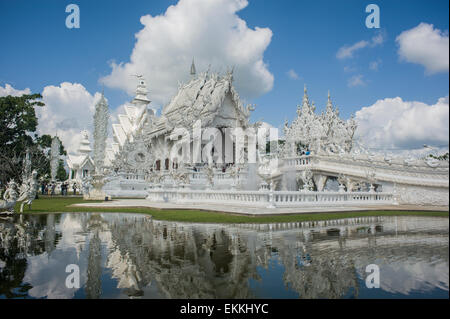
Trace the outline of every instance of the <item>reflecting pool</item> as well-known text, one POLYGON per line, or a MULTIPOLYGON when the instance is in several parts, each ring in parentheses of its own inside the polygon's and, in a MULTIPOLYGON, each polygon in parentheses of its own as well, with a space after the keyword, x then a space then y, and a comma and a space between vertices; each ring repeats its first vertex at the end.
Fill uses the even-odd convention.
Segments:
POLYGON ((449 218, 431 217, 366 217, 316 222, 273 224, 245 224, 233 225, 184 223, 157 221, 146 215, 107 213, 64 213, 60 214, 18 215, 0 218, 0 298, 449 298, 449 218), (65 281, 70 274, 65 269, 70 263, 79 266, 79 288, 68 288, 65 281), (366 272, 366 265, 378 265, 380 288, 366 287, 366 278, 372 273, 366 272))

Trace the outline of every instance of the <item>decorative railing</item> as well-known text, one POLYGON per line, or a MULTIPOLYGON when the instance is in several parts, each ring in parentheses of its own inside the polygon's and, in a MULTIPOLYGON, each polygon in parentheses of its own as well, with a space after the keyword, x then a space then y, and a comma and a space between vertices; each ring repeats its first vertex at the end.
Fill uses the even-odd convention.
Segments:
POLYGON ((297 157, 293 157, 285 158, 284 161, 285 165, 288 166, 302 166, 311 164, 312 156, 310 155, 304 155, 302 156, 297 157))
POLYGON ((352 156, 347 154, 342 156, 334 155, 313 155, 284 158, 282 171, 301 170, 309 168, 320 171, 325 174, 328 172, 335 176, 341 173, 345 175, 350 175, 357 179, 366 179, 368 171, 373 171, 377 181, 384 181, 398 183, 405 183, 418 186, 443 187, 448 187, 448 181, 449 171, 448 162, 440 160, 438 165, 434 167, 430 167, 424 160, 404 161, 397 158, 390 160, 384 160, 377 157, 372 157, 365 155, 352 156))
POLYGON ((362 205, 394 204, 393 195, 390 193, 362 192, 349 192, 345 193, 331 192, 306 192, 272 191, 239 191, 217 190, 204 190, 174 189, 169 190, 163 189, 150 189, 147 199, 151 201, 162 202, 187 203, 235 204, 240 205, 259 206, 294 207, 311 206, 362 205))
POLYGON ((449 161, 438 161, 436 166, 429 166, 424 159, 417 159, 409 161, 404 159, 398 158, 389 159, 377 156, 377 157, 365 155, 357 155, 343 154, 342 156, 329 154, 330 155, 306 155, 284 158, 284 166, 304 166, 312 163, 313 159, 317 159, 317 162, 323 161, 330 162, 335 162, 341 164, 357 165, 358 166, 380 168, 393 170, 406 171, 413 169, 421 172, 428 173, 434 172, 439 173, 443 172, 448 174, 449 168, 449 161))

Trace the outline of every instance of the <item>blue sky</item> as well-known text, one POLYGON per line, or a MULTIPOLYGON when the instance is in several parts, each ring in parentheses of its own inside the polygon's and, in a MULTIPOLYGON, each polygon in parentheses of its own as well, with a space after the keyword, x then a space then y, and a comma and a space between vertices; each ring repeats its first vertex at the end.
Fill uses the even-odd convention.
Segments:
MULTIPOLYGON (((256 27, 269 28, 272 32, 270 43, 264 51, 264 61, 274 78, 273 89, 247 101, 258 104, 252 119, 257 120, 261 118, 275 126, 281 125, 285 118, 291 120, 295 115, 296 105, 300 103, 303 93, 303 84, 307 85, 310 98, 315 101, 319 110, 324 108, 329 89, 344 118, 366 106, 370 106, 380 99, 400 97, 405 101, 418 101, 431 105, 439 99, 448 95, 449 79, 447 71, 427 75, 423 65, 400 60, 396 36, 423 23, 432 24, 435 28, 448 33, 449 25, 449 6, 447 1, 436 0, 430 1, 366 1, 348 0, 344 1, 250 0, 248 5, 236 13, 252 30, 256 27), (381 32, 384 40, 382 44, 357 50, 352 58, 340 59, 335 57, 340 47, 352 45, 362 40, 369 41, 381 32), (365 25, 366 16, 365 7, 374 2, 381 8, 381 29, 368 29, 365 25), (354 76, 361 76, 364 85, 349 86, 349 80, 354 76), (379 61, 378 70, 370 70, 369 63, 379 61), (292 79, 286 74, 290 70, 295 71, 299 79, 292 79)), ((60 0, 28 1, 19 0, 11 1, 0 0, 0 27, 2 31, 2 46, 0 52, 0 87, 8 83, 16 89, 30 88, 32 92, 41 92, 48 85, 58 85, 62 82, 81 83, 92 95, 103 88, 99 80, 111 73, 110 62, 128 62, 136 41, 135 34, 143 28, 139 20, 141 16, 148 14, 155 16, 163 14, 170 5, 175 5, 178 1, 148 1, 90 0, 64 1, 60 0), (65 7, 70 3, 78 4, 81 11, 81 29, 67 29, 65 25, 65 7)), ((124 90, 106 86, 105 93, 113 109, 131 99, 124 90)), ((190 69, 186 64, 186 75, 190 69)))

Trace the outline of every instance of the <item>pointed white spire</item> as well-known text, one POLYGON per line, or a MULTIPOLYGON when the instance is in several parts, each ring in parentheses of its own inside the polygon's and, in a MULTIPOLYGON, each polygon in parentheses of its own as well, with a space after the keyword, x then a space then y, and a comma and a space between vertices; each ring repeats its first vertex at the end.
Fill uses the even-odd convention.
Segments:
POLYGON ((194 59, 193 57, 192 62, 190 70, 190 74, 193 78, 196 74, 196 71, 194 59))
POLYGON ((94 130, 93 134, 94 142, 94 160, 96 173, 100 173, 102 168, 104 164, 106 145, 106 141, 108 134, 109 113, 108 104, 105 98, 103 92, 100 101, 96 104, 94 116, 94 130))
POLYGON ((86 130, 84 130, 80 133, 82 134, 82 138, 78 152, 83 155, 88 155, 92 150, 91 146, 90 148, 90 143, 88 135, 89 135, 88 131, 86 130))
POLYGON ((333 110, 332 102, 331 99, 330 95, 330 91, 328 89, 328 98, 326 108, 326 112, 332 112, 333 110))
POLYGON ((143 105, 147 105, 151 103, 147 96, 148 92, 145 79, 144 79, 143 75, 135 75, 138 79, 138 85, 136 89, 136 95, 132 102, 134 104, 139 106, 143 105))
POLYGON ((52 139, 50 154, 50 161, 51 175, 51 179, 52 181, 56 181, 57 170, 58 168, 59 163, 60 143, 59 138, 55 135, 52 139))
POLYGON ((309 100, 307 92, 306 83, 304 86, 304 94, 302 104, 303 107, 308 106, 309 106, 309 100))
POLYGON ((107 102, 104 95, 104 90, 102 89, 101 97, 99 101, 97 102, 96 107, 97 108, 106 104, 108 106, 107 102))

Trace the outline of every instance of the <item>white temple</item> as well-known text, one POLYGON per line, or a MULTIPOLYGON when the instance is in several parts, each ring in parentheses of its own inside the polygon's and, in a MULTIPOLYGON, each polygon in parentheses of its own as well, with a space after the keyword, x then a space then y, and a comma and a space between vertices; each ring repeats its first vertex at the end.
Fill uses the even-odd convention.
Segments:
POLYGON ((90 154, 92 151, 88 135, 88 133, 85 129, 82 133, 82 139, 76 155, 67 155, 67 163, 69 170, 69 175, 68 180, 70 184, 76 183, 80 187, 84 178, 91 176, 95 169, 94 162, 90 154))
POLYGON ((233 129, 240 128, 245 132, 258 132, 262 123, 249 123, 252 106, 244 106, 233 85, 233 71, 223 75, 207 72, 196 74, 195 66, 192 62, 190 80, 180 86, 178 91, 168 104, 163 107, 160 116, 151 108, 145 81, 140 75, 135 97, 125 108, 125 113, 118 116, 119 123, 113 124, 114 142, 106 148, 105 166, 108 173, 107 182, 103 190, 111 197, 139 197, 151 202, 202 203, 272 208, 279 207, 334 206, 357 205, 362 206, 395 204, 434 205, 449 205, 449 162, 432 159, 408 159, 371 153, 358 146, 353 137, 357 126, 353 117, 346 121, 340 118, 338 108, 333 106, 330 95, 324 112, 317 114, 314 103, 310 103, 306 88, 302 103, 297 110, 297 117, 291 124, 285 123, 285 141, 283 145, 271 153, 260 152, 270 141, 267 133, 257 144, 256 162, 249 161, 252 145, 250 136, 244 133, 242 150, 237 148, 238 136, 233 129))

